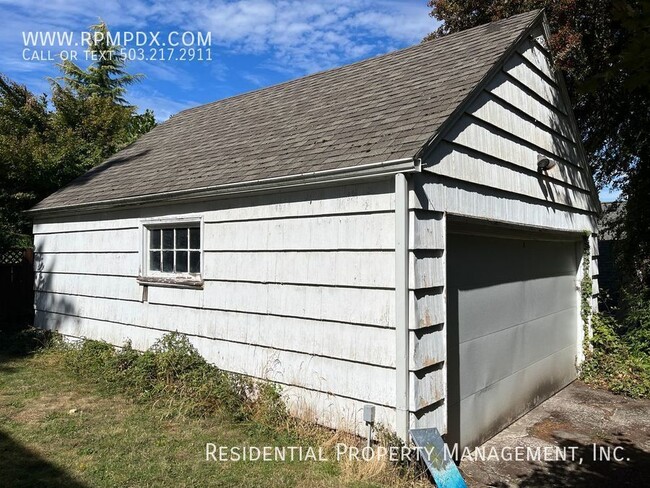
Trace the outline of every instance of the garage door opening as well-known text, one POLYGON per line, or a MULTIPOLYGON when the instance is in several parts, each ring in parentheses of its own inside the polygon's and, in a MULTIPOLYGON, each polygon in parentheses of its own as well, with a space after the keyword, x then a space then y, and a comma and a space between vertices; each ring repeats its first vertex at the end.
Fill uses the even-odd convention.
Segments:
POLYGON ((578 236, 520 232, 508 230, 490 236, 479 226, 457 225, 450 223, 447 236, 447 266, 448 444, 471 448, 481 444, 538 404, 558 391, 576 378, 577 331, 579 324, 579 292, 577 288, 577 275, 582 247, 578 236))

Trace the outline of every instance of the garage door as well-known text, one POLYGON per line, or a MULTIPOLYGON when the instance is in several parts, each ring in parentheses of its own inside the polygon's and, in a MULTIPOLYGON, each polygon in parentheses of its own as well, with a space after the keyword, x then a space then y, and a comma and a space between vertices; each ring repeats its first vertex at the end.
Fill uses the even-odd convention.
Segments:
POLYGON ((447 240, 448 366, 448 401, 449 427, 448 442, 458 442, 461 447, 472 447, 480 444, 498 432, 521 415, 575 379, 575 368, 579 300, 576 288, 576 277, 580 247, 575 240, 544 240, 512 234, 507 238, 450 233, 447 240))

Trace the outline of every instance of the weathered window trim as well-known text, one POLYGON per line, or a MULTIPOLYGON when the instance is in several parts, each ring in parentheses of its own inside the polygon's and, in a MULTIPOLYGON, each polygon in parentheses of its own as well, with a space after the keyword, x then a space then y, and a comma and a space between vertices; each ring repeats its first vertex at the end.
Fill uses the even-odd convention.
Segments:
POLYGON ((199 289, 203 289, 204 283, 202 279, 163 278, 162 277, 158 277, 137 276, 137 282, 143 286, 154 286, 178 288, 199 289))
POLYGON ((204 285, 204 221, 202 215, 191 215, 187 216, 170 216, 144 219, 140 221, 140 269, 138 274, 137 281, 141 286, 153 286, 198 289, 202 289, 204 285), (153 272, 149 271, 149 250, 150 237, 149 233, 151 229, 171 227, 190 227, 199 226, 199 234, 200 268, 198 274, 186 273, 177 273, 153 272))

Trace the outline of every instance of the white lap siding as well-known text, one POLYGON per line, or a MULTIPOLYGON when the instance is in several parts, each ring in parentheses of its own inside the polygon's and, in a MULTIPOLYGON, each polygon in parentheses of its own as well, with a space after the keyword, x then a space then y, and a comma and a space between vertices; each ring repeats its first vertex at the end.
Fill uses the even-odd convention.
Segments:
POLYGON ((393 426, 395 394, 394 297, 394 200, 392 179, 374 183, 182 205, 107 213, 35 222, 36 288, 36 325, 54 329, 68 336, 100 339, 119 346, 129 338, 137 349, 146 349, 167 330, 185 333, 206 359, 225 370, 272 380, 284 385, 285 396, 296 413, 309 412, 326 425, 353 430, 362 429, 361 412, 364 403, 376 404, 379 421, 393 426), (141 218, 198 215, 204 220, 204 288, 198 290, 149 286, 146 295, 136 278, 140 272, 141 218))

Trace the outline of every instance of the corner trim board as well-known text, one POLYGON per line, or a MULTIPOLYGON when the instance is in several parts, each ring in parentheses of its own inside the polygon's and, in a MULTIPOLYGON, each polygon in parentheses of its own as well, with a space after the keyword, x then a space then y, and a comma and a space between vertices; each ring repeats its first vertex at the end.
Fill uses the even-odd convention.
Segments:
POLYGON ((395 175, 395 298, 396 356, 395 360, 396 368, 396 433, 403 441, 408 443, 409 419, 409 291, 409 186, 406 174, 399 173, 395 175))

